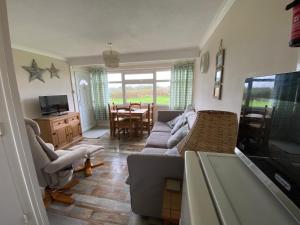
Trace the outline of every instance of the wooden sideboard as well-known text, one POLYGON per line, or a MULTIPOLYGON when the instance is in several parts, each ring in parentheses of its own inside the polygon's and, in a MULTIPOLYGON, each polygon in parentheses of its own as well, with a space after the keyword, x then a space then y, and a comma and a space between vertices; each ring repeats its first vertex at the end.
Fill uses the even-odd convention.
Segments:
POLYGON ((82 134, 80 119, 80 114, 77 112, 71 112, 65 115, 55 116, 45 116, 40 118, 34 119, 39 125, 41 130, 41 137, 45 142, 52 143, 56 149, 63 149, 68 147, 73 144, 82 140, 83 139, 82 134))

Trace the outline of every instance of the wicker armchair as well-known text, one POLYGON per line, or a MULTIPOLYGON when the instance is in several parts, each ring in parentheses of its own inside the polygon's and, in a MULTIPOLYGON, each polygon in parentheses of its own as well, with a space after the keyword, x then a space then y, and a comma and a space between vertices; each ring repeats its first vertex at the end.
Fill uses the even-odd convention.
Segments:
POLYGON ((199 151, 210 152, 229 153, 233 153, 236 145, 237 140, 238 126, 237 116, 235 113, 222 111, 199 111, 195 122, 192 128, 189 133, 185 138, 179 145, 178 150, 183 157, 185 151, 199 151))

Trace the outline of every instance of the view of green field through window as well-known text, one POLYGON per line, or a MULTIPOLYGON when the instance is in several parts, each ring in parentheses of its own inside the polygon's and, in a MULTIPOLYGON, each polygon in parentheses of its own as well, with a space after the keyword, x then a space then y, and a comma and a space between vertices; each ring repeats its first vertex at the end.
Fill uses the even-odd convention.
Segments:
POLYGON ((150 103, 155 102, 159 105, 168 105, 170 97, 170 79, 171 73, 169 69, 164 71, 157 71, 156 74, 152 73, 125 74, 124 75, 124 80, 121 73, 109 73, 108 76, 109 85, 110 101, 111 103, 120 104, 134 102, 150 103), (123 100, 123 87, 125 94, 125 103, 123 100))

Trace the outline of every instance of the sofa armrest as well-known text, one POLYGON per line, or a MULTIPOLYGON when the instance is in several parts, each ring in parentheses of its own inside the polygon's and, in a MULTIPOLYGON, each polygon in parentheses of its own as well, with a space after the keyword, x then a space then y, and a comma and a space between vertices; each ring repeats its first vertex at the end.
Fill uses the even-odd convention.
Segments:
POLYGON ((44 169, 45 172, 51 174, 52 174, 62 169, 67 166, 72 164, 74 161, 79 160, 85 157, 86 153, 86 149, 84 148, 78 148, 78 149, 71 151, 66 151, 68 152, 64 154, 59 156, 59 158, 49 163, 44 169))
POLYGON ((183 179, 184 167, 184 159, 178 156, 158 155, 152 155, 134 154, 127 157, 129 176, 130 189, 131 201, 131 205, 133 212, 144 216, 161 217, 164 186, 166 178, 183 179))
POLYGON ((167 122, 173 119, 184 112, 185 111, 179 110, 159 110, 157 113, 157 120, 161 122, 167 122))

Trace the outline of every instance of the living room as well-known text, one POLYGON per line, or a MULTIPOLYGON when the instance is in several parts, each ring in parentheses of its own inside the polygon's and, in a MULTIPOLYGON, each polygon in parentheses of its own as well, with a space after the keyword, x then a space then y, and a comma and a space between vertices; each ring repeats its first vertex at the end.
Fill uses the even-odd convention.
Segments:
MULTIPOLYGON (((119 2, 92 1, 88 2, 66 0, 57 2, 7 1, 1 0, 0 50, 1 54, 1 105, 5 106, 0 118, 0 138, 4 140, 0 147, 3 157, 0 166, 6 172, 2 179, 10 180, 0 193, 2 203, 12 199, 12 208, 1 205, 0 215, 20 215, 6 217, 5 224, 30 224, 73 224, 179 224, 217 224, 299 224, 299 203, 296 192, 289 194, 289 190, 298 190, 297 171, 288 170, 286 178, 279 169, 270 175, 257 165, 247 170, 238 163, 244 159, 244 146, 249 142, 252 148, 253 142, 266 143, 259 135, 264 134, 270 148, 277 145, 274 158, 289 162, 288 168, 297 167, 299 100, 297 83, 300 58, 297 41, 291 34, 298 1, 292 5, 292 11, 284 8, 292 1, 270 0, 263 1, 253 0, 202 0, 149 2, 145 1, 119 2), (61 96, 64 100, 65 108, 57 109, 55 116, 48 116, 49 111, 43 111, 40 97, 50 97, 61 96), (54 185, 57 166, 61 167, 67 161, 58 161, 66 152, 70 153, 68 161, 58 172, 66 172, 61 181, 54 185), (204 147, 198 142, 203 139, 217 143, 227 143, 223 150, 218 144, 204 147), (50 161, 36 157, 36 149, 44 149, 50 161), (172 135, 173 128, 178 121, 169 122, 181 115, 184 121, 172 135), (294 99, 281 111, 282 105, 275 103, 279 99, 294 99), (204 118, 206 110, 229 113, 204 118), (268 175, 256 179, 248 174, 253 170, 268 175), (130 126, 120 123, 125 115, 134 121, 130 126), (226 189, 227 182, 240 183, 239 188, 226 189), (283 91, 278 91, 277 82, 286 78, 283 91), (246 198, 253 198, 246 203, 241 195, 235 194, 233 190, 243 192, 246 198), (251 96, 252 87, 263 90, 257 95, 251 96), (278 153, 281 148, 291 152, 288 156, 278 153), (253 216, 262 207, 268 208, 257 217, 253 216), (281 136, 275 141, 267 138, 276 134, 281 136), (170 205, 165 202, 168 197, 176 199, 170 205), (242 136, 250 134, 246 142, 240 142, 242 136), (74 181, 69 188, 65 187, 66 180, 74 181), (251 204, 261 198, 261 207, 251 204), (203 180, 194 178, 199 176, 198 170, 203 172, 203 180), (192 164, 198 156, 201 166, 192 164), (255 108, 255 112, 244 107, 250 104, 255 108), (141 103, 134 111, 131 103, 141 103), (280 122, 276 120, 279 110, 282 114, 280 122), (56 128, 62 128, 61 133, 55 136, 56 128), (9 195, 4 194, 4 190, 15 190, 9 195), (55 149, 54 156, 45 149, 55 149), (177 132, 177 140, 169 140, 177 132), (210 135, 203 137, 200 129, 210 135), (203 151, 199 155, 189 151, 203 151), (69 111, 68 114, 60 115, 61 111, 69 111), (68 129, 62 126, 68 120, 68 129), (221 174, 224 180, 214 178, 221 174), (262 114, 262 119, 252 118, 262 114), (276 133, 286 133, 288 138, 276 133), (123 107, 130 107, 124 114, 123 107), (226 177, 230 172, 236 176, 226 177), (254 194, 246 184, 253 187, 254 194), (6 146, 13 146, 9 152, 6 146), (268 96, 258 97, 268 92, 268 96), (272 209, 276 216, 271 217, 272 209), (250 124, 252 129, 245 128, 250 124)), ((265 155, 265 148, 258 155, 265 155)))

